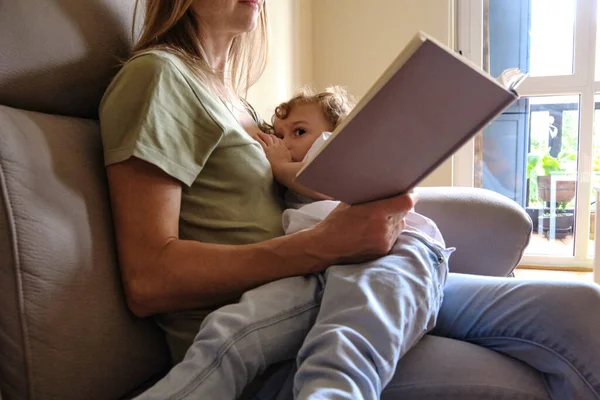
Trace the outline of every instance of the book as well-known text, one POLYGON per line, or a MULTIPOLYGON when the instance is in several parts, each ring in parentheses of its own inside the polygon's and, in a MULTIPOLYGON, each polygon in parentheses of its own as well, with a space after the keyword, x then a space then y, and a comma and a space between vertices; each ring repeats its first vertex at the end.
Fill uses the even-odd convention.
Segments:
POLYGON ((349 204, 363 203, 406 193, 415 187, 439 165, 454 154, 458 149, 520 97, 516 90, 527 76, 514 68, 504 71, 498 78, 494 78, 454 51, 422 32, 418 32, 362 98, 348 116, 335 130, 321 148, 308 158, 296 177, 296 181, 312 190, 349 204))

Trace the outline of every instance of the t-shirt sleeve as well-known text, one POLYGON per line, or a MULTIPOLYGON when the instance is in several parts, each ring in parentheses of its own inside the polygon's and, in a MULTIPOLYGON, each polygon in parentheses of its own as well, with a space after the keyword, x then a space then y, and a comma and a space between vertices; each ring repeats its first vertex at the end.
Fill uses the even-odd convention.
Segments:
POLYGON ((207 112, 203 105, 206 100, 198 97, 198 93, 194 92, 179 69, 168 59, 150 53, 136 57, 124 65, 107 90, 100 105, 100 119, 105 165, 121 162, 133 156, 155 165, 171 176, 189 186, 193 183, 208 158, 220 140, 223 130, 207 112))

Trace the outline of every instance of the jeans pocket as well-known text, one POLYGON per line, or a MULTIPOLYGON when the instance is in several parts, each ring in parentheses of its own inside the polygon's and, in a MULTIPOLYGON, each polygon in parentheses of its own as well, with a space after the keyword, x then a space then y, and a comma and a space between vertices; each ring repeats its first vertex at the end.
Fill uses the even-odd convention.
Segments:
POLYGON ((455 248, 445 248, 437 244, 432 242, 418 234, 409 231, 405 231, 401 233, 404 235, 410 236, 416 239, 426 247, 432 263, 437 268, 443 264, 448 264, 448 259, 455 250, 455 248))

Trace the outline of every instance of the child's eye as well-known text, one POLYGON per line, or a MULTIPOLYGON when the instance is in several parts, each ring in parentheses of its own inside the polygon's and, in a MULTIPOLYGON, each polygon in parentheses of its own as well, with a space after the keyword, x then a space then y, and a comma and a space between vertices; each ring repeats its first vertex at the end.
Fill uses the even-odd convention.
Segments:
POLYGON ((297 136, 300 136, 306 133, 306 130, 302 128, 298 128, 294 130, 294 134, 297 136))

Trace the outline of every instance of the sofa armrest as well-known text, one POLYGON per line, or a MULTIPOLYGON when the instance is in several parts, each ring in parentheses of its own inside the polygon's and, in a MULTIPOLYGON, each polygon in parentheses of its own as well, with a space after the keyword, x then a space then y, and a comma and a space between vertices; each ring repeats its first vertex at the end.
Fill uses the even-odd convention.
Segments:
POLYGON ((448 247, 456 247, 456 251, 452 256, 450 262, 450 272, 495 276, 508 276, 519 262, 529 241, 532 230, 532 223, 526 212, 513 201, 501 195, 486 189, 454 187, 428 187, 416 189, 420 199, 416 206, 416 211, 434 220, 442 233, 448 247))

